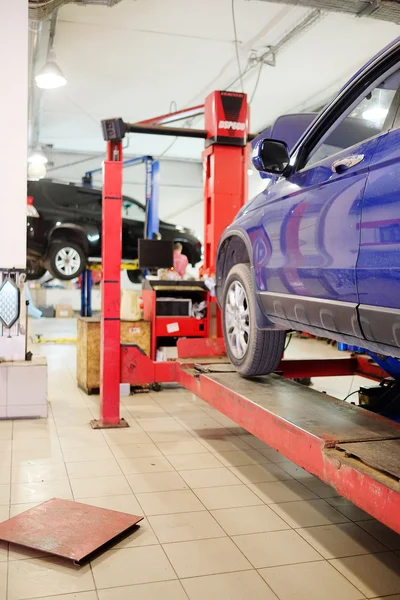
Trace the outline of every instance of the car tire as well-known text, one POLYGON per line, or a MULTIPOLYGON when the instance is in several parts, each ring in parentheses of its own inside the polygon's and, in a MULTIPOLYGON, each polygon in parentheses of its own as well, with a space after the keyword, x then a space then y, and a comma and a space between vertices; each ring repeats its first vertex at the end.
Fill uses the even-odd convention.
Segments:
POLYGON ((265 375, 275 371, 283 355, 286 332, 279 330, 258 330, 256 324, 256 300, 254 286, 249 264, 238 264, 231 269, 225 283, 222 306, 223 329, 226 349, 230 360, 240 375, 244 377, 251 377, 265 375))
POLYGON ((141 284, 144 278, 143 271, 139 269, 127 269, 127 275, 130 282, 134 284, 141 284))
POLYGON ((43 267, 39 264, 36 262, 29 259, 27 260, 26 273, 26 279, 30 281, 41 279, 46 273, 47 269, 43 267))
POLYGON ((49 250, 47 263, 48 269, 53 277, 60 280, 67 281, 77 278, 85 269, 87 258, 81 246, 74 242, 62 241, 52 243, 49 250))

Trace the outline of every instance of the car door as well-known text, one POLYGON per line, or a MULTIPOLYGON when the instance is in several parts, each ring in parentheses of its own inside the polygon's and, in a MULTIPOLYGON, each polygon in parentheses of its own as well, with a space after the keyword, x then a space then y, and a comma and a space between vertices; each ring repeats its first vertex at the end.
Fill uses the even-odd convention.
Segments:
POLYGON ((363 116, 367 111, 371 99, 381 84, 386 70, 373 71, 374 79, 365 86, 365 78, 358 95, 351 87, 339 102, 339 106, 327 111, 306 136, 305 142, 301 142, 294 160, 297 169, 287 178, 281 178, 269 187, 258 202, 259 223, 266 233, 271 249, 269 260, 254 264, 257 285, 265 312, 270 316, 298 324, 303 324, 362 338, 357 315, 358 299, 356 269, 359 248, 362 201, 371 161, 387 126, 387 121, 381 126, 363 116))
MULTIPOLYGON (((389 345, 400 346, 400 149, 400 116, 398 112, 392 129, 382 137, 371 162, 369 175, 363 201, 360 229, 360 250, 357 265, 357 281, 360 304, 359 311, 361 326, 366 339, 389 345)), ((400 101, 400 92, 398 91, 393 103, 397 111, 400 101)))

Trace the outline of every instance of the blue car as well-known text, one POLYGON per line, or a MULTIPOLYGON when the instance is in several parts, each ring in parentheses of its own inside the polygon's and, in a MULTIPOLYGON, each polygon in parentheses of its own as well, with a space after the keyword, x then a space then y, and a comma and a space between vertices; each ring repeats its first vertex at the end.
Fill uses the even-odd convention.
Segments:
POLYGON ((400 37, 368 62, 344 87, 313 121, 290 151, 284 140, 258 139, 253 151, 253 165, 268 177, 265 190, 246 204, 222 236, 217 257, 217 298, 223 314, 224 335, 228 354, 236 369, 244 376, 264 375, 275 370, 283 354, 285 335, 288 330, 304 331, 368 349, 382 355, 400 358, 400 37))

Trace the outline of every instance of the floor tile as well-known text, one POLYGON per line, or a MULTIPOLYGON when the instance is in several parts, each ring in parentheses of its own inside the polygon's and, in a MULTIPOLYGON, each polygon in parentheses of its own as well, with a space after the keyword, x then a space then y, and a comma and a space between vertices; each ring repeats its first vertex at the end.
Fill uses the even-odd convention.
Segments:
POLYGON ((147 443, 152 442, 148 436, 144 431, 127 428, 125 429, 103 430, 103 434, 106 441, 110 446, 118 446, 130 444, 136 444, 147 443))
POLYGON ((361 521, 357 523, 360 527, 369 533, 377 539, 382 543, 388 548, 392 550, 400 550, 400 535, 380 522, 375 520, 367 520, 365 521, 361 521))
POLYGON ((196 489, 194 491, 201 501, 209 510, 213 510, 225 508, 229 508, 245 506, 250 506, 263 504, 261 499, 244 485, 236 485, 232 486, 228 486, 196 489))
POLYGON ((194 439, 171 442, 165 442, 157 443, 158 447, 165 456, 169 456, 187 454, 206 453, 207 450, 200 442, 193 438, 194 439))
POLYGON ((95 591, 89 591, 87 592, 81 592, 70 594, 54 595, 50 596, 40 597, 40 600, 99 600, 95 591))
POLYGON ((285 462, 288 460, 283 454, 272 448, 268 447, 266 448, 258 448, 259 452, 264 456, 270 460, 272 462, 276 464, 280 464, 281 462, 285 462))
POLYGON ((148 435, 154 443, 166 443, 184 441, 191 440, 195 439, 190 431, 187 430, 182 427, 181 429, 172 430, 164 431, 155 431, 153 432, 149 431, 148 435))
POLYGON ((148 518, 160 542, 163 543, 222 537, 226 535, 224 531, 218 524, 214 518, 206 511, 196 512, 163 515, 148 518))
POLYGON ((283 531, 277 531, 235 536, 233 540, 255 568, 258 568, 311 561, 322 560, 322 556, 306 542, 294 530, 285 530, 283 531))
POLYGON ((11 480, 11 470, 10 466, 0 466, 0 485, 3 484, 9 484, 11 480))
POLYGON ((81 592, 70 594, 55 595, 42 597, 41 596, 40 600, 98 600, 97 595, 95 591, 90 591, 86 592, 81 592))
POLYGON ((81 479, 101 477, 121 476, 122 472, 116 460, 112 458, 112 459, 94 461, 65 463, 66 465, 70 479, 81 479))
POLYGON ((252 451, 246 443, 238 437, 233 435, 229 435, 221 439, 203 438, 202 443, 209 451, 213 453, 234 452, 239 451, 248 452, 252 451))
MULTIPOLYGON (((321 498, 325 499, 338 498, 340 497, 334 488, 328 485, 317 478, 313 477, 314 478, 303 478, 300 480, 302 484, 314 493, 321 498)), ((335 505, 330 502, 332 505, 335 505)))
POLYGON ((132 458, 122 458, 117 460, 124 474, 127 475, 139 473, 164 472, 169 471, 174 471, 174 469, 168 460, 162 456, 156 456, 152 457, 132 458))
POLYGON ((58 559, 48 557, 44 559, 32 559, 11 561, 9 564, 8 587, 8 600, 23 600, 48 595, 57 595, 94 590, 94 582, 89 564, 78 569, 74 566, 58 559))
MULTIPOLYGON (((132 532, 131 534, 127 536, 112 547, 115 548, 124 548, 144 546, 154 545, 158 545, 159 542, 149 522, 144 518, 132 532)), ((142 511, 140 511, 140 515, 142 515, 142 511)))
POLYGON ((348 522, 348 518, 336 510, 322 499, 303 501, 291 502, 286 502, 278 504, 270 504, 272 509, 293 528, 304 527, 309 527, 328 524, 348 522))
POLYGON ((316 527, 312 527, 296 530, 300 535, 325 558, 328 559, 380 552, 386 550, 385 546, 354 523, 345 523, 333 525, 324 525, 316 527))
POLYGON ((400 593, 400 557, 390 552, 372 554, 331 560, 330 563, 352 583, 356 587, 369 598, 375 598, 376 596, 400 593))
POLYGON ((82 479, 74 479, 70 480, 71 485, 75 500, 94 496, 107 496, 128 494, 131 493, 131 489, 124 476, 113 476, 111 477, 97 477, 82 479))
POLYGON ((118 495, 87 497, 80 502, 101 508, 123 512, 134 515, 141 516, 143 512, 133 493, 132 492, 127 494, 118 495))
POLYGON ((240 480, 228 469, 223 467, 221 468, 201 469, 184 471, 180 471, 180 474, 186 482, 191 488, 204 488, 240 484, 240 480))
POLYGON ((276 596, 261 577, 256 571, 243 571, 234 573, 227 573, 198 577, 187 579, 183 579, 182 583, 188 595, 190 600, 276 600, 276 596))
POLYGON ((204 510, 204 506, 191 490, 180 490, 178 491, 172 491, 149 493, 137 494, 137 498, 145 513, 150 516, 155 515, 174 513, 199 511, 204 510))
MULTIPOLYGON (((0 565, 0 597, 4 599, 6 598, 7 592, 7 577, 8 567, 7 562, 1 562, 0 565)), ((8 596, 10 600, 14 600, 13 598, 10 598, 10 595, 8 596)), ((9 592, 10 594, 10 588, 8 588, 9 592)), ((18 598, 15 600, 19 600, 18 598)))
POLYGON ((250 569, 251 565, 235 545, 229 538, 214 538, 216 539, 201 540, 166 544, 163 546, 167 555, 179 577, 181 578, 244 570, 250 569))
POLYGON ((311 474, 299 466, 295 463, 289 460, 279 463, 280 468, 290 475, 296 479, 302 479, 307 478, 305 479, 314 478, 311 474))
POLYGON ((12 468, 12 483, 25 483, 29 482, 36 483, 46 481, 50 481, 68 479, 68 477, 64 462, 58 462, 54 463, 40 464, 30 465, 22 464, 12 468))
POLYGON ((286 522, 282 520, 279 516, 266 505, 260 505, 258 506, 244 507, 213 510, 212 514, 228 535, 237 535, 290 529, 286 522))
POLYGON ((291 480, 291 476, 280 468, 279 466, 272 463, 267 464, 247 465, 232 467, 230 467, 230 471, 236 475, 244 484, 265 482, 291 480))
POLYGON ((106 446, 100 446, 102 447, 86 448, 83 453, 81 448, 72 448, 63 450, 64 459, 66 463, 79 462, 95 461, 99 461, 108 460, 113 458, 113 454, 110 448, 106 446))
POLYGON ((132 444, 124 445, 112 446, 112 452, 116 458, 120 459, 125 458, 132 458, 147 457, 162 456, 161 452, 154 443, 141 443, 139 444, 132 444))
MULTIPOLYGON (((61 462, 63 461, 63 455, 61 449, 50 450, 38 448, 34 449, 17 451, 12 451, 12 462, 13 466, 17 466, 23 463, 27 463, 31 464, 33 462, 37 464, 61 462)), ((7 460, 7 455, 6 453, 4 460, 7 460)), ((1 461, 0 459, 0 464, 5 464, 1 461)))
POLYGON ((280 600, 361 600, 365 597, 356 588, 325 561, 306 563, 268 568, 260 570, 260 574, 275 593, 280 600))
POLYGON ((343 514, 351 520, 356 522, 360 521, 371 520, 371 515, 370 515, 359 508, 351 502, 345 498, 339 496, 335 497, 327 498, 326 501, 337 510, 343 514))
POLYGON ((109 589, 99 590, 98 593, 99 600, 174 600, 188 600, 180 582, 176 581, 163 581, 165 582, 157 583, 140 584, 134 586, 120 587, 109 589))
POLYGON ((177 455, 167 457, 169 461, 178 471, 187 470, 219 468, 223 466, 216 456, 210 453, 203 453, 199 454, 177 455))
POLYGON ((140 424, 141 428, 146 432, 152 433, 154 432, 179 431, 184 429, 174 418, 170 417, 155 419, 141 419, 140 424))
POLYGON ((188 489, 187 485, 180 475, 176 472, 172 471, 173 472, 150 473, 127 475, 127 480, 134 493, 156 492, 163 491, 188 489))
POLYGON ((257 464, 261 464, 265 461, 265 457, 260 453, 257 450, 251 449, 245 451, 243 450, 237 450, 225 452, 220 452, 216 453, 216 457, 227 467, 248 465, 257 464))
POLYGON ((135 548, 131 548, 111 550, 93 561, 92 566, 93 574, 96 585, 98 589, 161 581, 166 581, 176 579, 176 576, 161 546, 157 545, 135 548))
MULTIPOLYGON (((72 494, 70 484, 67 478, 64 480, 48 481, 33 483, 16 483, 11 485, 11 503, 16 504, 36 502, 42 502, 50 499, 56 497, 64 499, 72 500, 72 494)), ((0 487, 0 503, 1 501, 1 486, 0 487)))
POLYGON ((259 483, 255 484, 249 484, 248 487, 264 501, 268 504, 272 504, 284 502, 289 502, 303 500, 311 500, 319 498, 299 482, 294 480, 286 480, 288 481, 259 483))

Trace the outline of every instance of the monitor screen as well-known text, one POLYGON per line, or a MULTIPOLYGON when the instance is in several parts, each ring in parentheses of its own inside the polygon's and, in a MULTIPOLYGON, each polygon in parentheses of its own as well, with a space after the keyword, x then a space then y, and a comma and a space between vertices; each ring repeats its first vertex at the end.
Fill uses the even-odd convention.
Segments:
POLYGON ((139 269, 148 269, 169 268, 173 267, 173 241, 157 240, 140 239, 138 243, 139 269))

